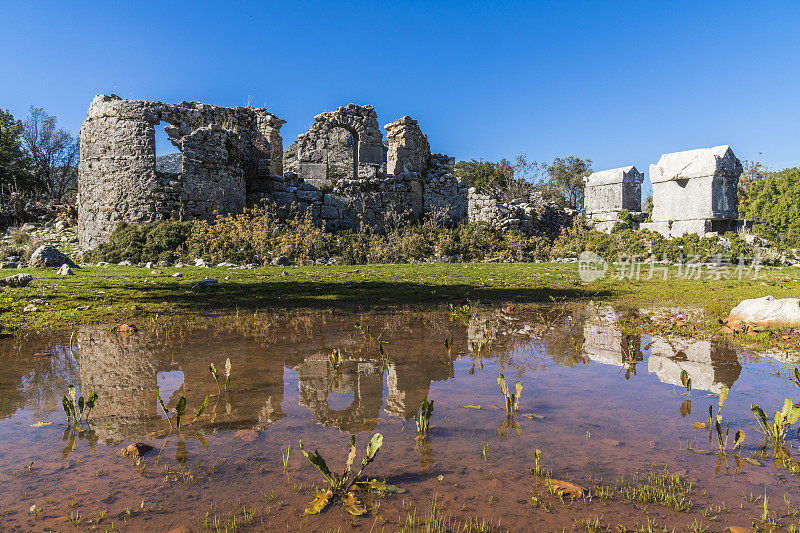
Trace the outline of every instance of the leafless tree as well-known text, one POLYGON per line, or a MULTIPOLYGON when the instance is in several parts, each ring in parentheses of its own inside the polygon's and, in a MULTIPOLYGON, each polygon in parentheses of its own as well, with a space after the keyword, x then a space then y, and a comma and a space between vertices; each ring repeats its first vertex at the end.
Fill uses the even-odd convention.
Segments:
POLYGON ((22 145, 29 156, 34 177, 40 190, 53 199, 60 200, 75 186, 76 182, 79 153, 79 146, 77 140, 67 131, 56 126, 56 117, 47 114, 44 109, 31 106, 30 115, 23 124, 22 133, 22 145))

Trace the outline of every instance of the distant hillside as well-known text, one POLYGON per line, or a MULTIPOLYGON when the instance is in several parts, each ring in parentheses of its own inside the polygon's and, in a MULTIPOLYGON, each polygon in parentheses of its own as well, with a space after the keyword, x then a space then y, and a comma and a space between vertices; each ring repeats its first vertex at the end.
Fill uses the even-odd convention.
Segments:
POLYGON ((178 151, 177 153, 162 155, 156 157, 156 172, 177 174, 181 172, 182 158, 182 154, 178 151))

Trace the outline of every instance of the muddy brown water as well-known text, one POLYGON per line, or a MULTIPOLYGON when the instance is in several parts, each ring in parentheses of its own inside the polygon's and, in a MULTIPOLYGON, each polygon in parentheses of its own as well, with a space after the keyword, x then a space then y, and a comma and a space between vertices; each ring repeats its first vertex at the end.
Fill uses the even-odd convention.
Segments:
MULTIPOLYGON (((552 306, 505 309, 484 308, 459 318, 447 310, 421 312, 402 309, 383 313, 264 313, 189 323, 140 325, 136 333, 116 333, 109 327, 91 327, 44 337, 32 335, 0 340, 0 527, 4 531, 101 529, 165 531, 181 525, 200 530, 398 530, 414 516, 419 523, 435 504, 440 517, 450 518, 450 530, 468 521, 487 522, 504 530, 541 531, 583 528, 583 520, 634 530, 648 525, 683 531, 689 525, 713 531, 760 522, 766 492, 770 519, 785 527, 797 523, 798 477, 768 460, 746 462, 762 443, 749 405, 757 402, 770 414, 799 393, 790 379, 793 356, 744 353, 714 341, 651 336, 620 326, 619 317, 627 313, 607 307, 552 306), (337 502, 318 516, 303 516, 303 509, 324 479, 299 452, 298 441, 320 452, 334 470, 342 469, 350 434, 356 434, 359 460, 372 433, 384 435, 384 445, 365 473, 405 489, 404 494, 362 496, 370 511, 363 517, 348 516, 337 502), (611 498, 562 499, 547 490, 541 478, 529 474, 538 448, 542 465, 555 479, 569 480, 591 490, 637 474, 665 469, 693 483, 691 510, 680 512, 659 504, 633 501, 618 493, 611 498), (83 431, 72 431, 65 423, 60 399, 71 383, 85 394, 94 387, 100 397, 83 431), (695 428, 712 404, 715 414, 723 384, 731 389, 721 415, 730 428, 727 457, 720 457, 708 431, 695 428), (209 394, 207 411, 177 439, 159 408, 157 390, 169 409, 184 395, 189 419, 209 394), (503 430, 506 418, 497 373, 523 384, 517 430, 503 430), (425 396, 436 402, 429 441, 418 442, 413 418, 425 396), (220 394, 207 369, 211 361, 222 374, 226 357, 232 362, 229 392, 220 394), (155 447, 138 464, 116 452, 137 441, 155 447), (692 413, 680 412, 686 396, 679 377, 683 369, 693 378, 692 413), (737 429, 747 434, 738 458, 731 450, 737 429), (334 372, 327 355, 340 350, 343 368, 334 372), (453 339, 449 354, 444 339, 453 339)), ((787 442, 793 454, 798 441, 792 429, 787 442)))

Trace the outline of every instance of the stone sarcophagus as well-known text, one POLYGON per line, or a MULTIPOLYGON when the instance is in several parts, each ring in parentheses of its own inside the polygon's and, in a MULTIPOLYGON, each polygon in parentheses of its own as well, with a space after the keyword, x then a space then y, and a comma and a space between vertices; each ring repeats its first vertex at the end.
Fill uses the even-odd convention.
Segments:
POLYGON ((657 231, 666 236, 679 236, 689 233, 704 235, 708 232, 722 233, 736 229, 738 225, 738 180, 743 170, 742 165, 729 146, 725 145, 711 148, 690 150, 662 155, 657 164, 650 166, 650 177, 653 187, 653 203, 652 222, 644 223, 640 227, 657 231))
POLYGON ((625 210, 632 213, 639 213, 641 209, 641 187, 644 177, 633 165, 594 173, 585 178, 584 203, 587 221, 600 231, 610 231, 618 220, 620 211, 625 210))

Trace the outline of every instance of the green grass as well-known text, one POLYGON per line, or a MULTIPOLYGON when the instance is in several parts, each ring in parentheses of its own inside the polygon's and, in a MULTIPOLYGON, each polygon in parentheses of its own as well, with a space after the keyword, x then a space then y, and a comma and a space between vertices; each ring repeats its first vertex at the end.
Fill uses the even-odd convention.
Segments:
MULTIPOLYGON (((593 301, 633 306, 669 305, 695 307, 703 309, 707 320, 723 319, 740 300, 772 294, 775 298, 796 296, 799 285, 800 268, 763 267, 760 280, 619 280, 613 277, 587 284, 580 281, 575 264, 513 263, 458 263, 342 266, 275 267, 236 270, 227 268, 160 268, 162 275, 137 267, 87 267, 75 270, 75 276, 59 277, 53 269, 25 269, 35 277, 29 287, 0 289, 0 322, 4 329, 39 330, 62 329, 84 324, 146 319, 157 314, 161 317, 210 316, 264 308, 298 308, 315 309, 348 308, 356 310, 378 309, 401 305, 424 308, 469 300, 482 303, 579 302, 593 301), (191 287, 206 276, 220 280, 220 288, 192 292, 191 287), (40 310, 31 314, 22 311, 31 302, 40 310), (184 277, 170 277, 180 271, 184 277)), ((710 331, 718 329, 718 323, 697 326, 710 331)), ((19 272, 5 269, 3 276, 19 272)))

